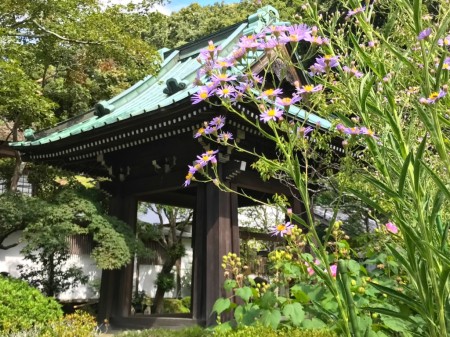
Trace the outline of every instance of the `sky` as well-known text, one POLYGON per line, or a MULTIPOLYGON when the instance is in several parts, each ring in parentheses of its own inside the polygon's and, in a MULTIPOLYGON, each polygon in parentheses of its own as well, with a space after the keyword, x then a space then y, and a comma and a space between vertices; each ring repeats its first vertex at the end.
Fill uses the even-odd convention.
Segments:
MULTIPOLYGON (((193 3, 197 3, 203 6, 207 5, 211 5, 217 2, 221 3, 222 1, 226 4, 239 2, 241 0, 172 0, 170 1, 164 1, 167 3, 164 5, 155 5, 155 10, 167 15, 170 15, 170 13, 178 11, 183 8, 188 6, 193 3)), ((130 2, 138 3, 140 0, 109 0, 110 3, 117 4, 126 4, 130 2)))

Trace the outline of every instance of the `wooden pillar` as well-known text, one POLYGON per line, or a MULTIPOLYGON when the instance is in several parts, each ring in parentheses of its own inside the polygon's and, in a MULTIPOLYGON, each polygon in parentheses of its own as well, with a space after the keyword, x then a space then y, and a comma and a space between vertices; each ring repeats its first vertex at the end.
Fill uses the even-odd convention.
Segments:
POLYGON ((223 288, 224 278, 224 272, 221 266, 222 262, 222 257, 230 252, 239 254, 239 239, 237 209, 237 195, 220 191, 213 183, 203 184, 198 186, 197 200, 197 207, 195 212, 194 241, 193 300, 193 318, 204 319, 207 325, 213 325, 216 321, 216 315, 211 315, 212 308, 216 300, 220 297, 225 296, 223 288))
POLYGON ((192 302, 192 318, 200 320, 206 320, 207 315, 206 310, 205 294, 204 289, 206 285, 206 242, 205 219, 205 210, 204 212, 206 194, 205 193, 206 186, 203 184, 199 184, 197 188, 197 193, 196 208, 194 209, 192 241, 193 253, 191 296, 192 302))
MULTIPOLYGON (((133 280, 133 260, 131 263, 119 270, 106 270, 102 271, 98 318, 99 321, 103 321, 106 317, 108 319, 113 316, 126 317, 130 315, 133 280)), ((119 188, 110 200, 110 214, 126 222, 135 232, 137 212, 137 202, 136 198, 130 195, 126 195, 122 194, 119 188)))
POLYGON ((291 202, 292 209, 293 213, 297 215, 301 218, 307 223, 308 223, 308 220, 306 212, 304 203, 300 200, 296 198, 291 198, 290 202, 291 202))

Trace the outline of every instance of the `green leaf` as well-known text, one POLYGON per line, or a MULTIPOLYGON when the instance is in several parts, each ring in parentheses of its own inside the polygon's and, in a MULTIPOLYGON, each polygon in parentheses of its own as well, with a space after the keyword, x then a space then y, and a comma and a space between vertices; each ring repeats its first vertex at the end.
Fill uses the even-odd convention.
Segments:
POLYGON ((350 273, 355 275, 359 275, 360 271, 361 271, 361 267, 359 263, 357 261, 353 260, 348 260, 347 263, 347 267, 350 273))
POLYGON ((410 297, 406 295, 391 288, 383 286, 382 285, 371 282, 370 283, 371 285, 381 292, 386 294, 399 301, 409 306, 409 307, 425 316, 425 314, 421 304, 414 300, 410 297))
POLYGON ((262 315, 261 313, 260 321, 264 326, 268 326, 276 330, 281 320, 281 314, 279 310, 277 309, 264 309, 266 310, 262 310, 262 315))
POLYGON ((260 307, 264 309, 270 309, 274 307, 277 302, 277 300, 276 295, 272 292, 269 291, 265 293, 260 300, 260 307))
POLYGON ((237 284, 236 281, 231 279, 227 279, 226 281, 225 279, 224 285, 224 289, 228 292, 235 288, 236 286, 237 288, 237 284))
POLYGON ((251 288, 246 286, 246 287, 241 288, 237 289, 236 294, 238 296, 247 303, 249 302, 249 300, 252 296, 252 290, 251 288))
POLYGON ((213 307, 212 312, 216 312, 219 315, 226 310, 230 308, 231 303, 230 299, 226 298, 220 298, 216 300, 213 307))
POLYGON ((401 198, 400 197, 397 193, 382 182, 373 178, 369 176, 365 176, 364 179, 374 186, 376 188, 379 190, 392 198, 397 199, 401 198))
POLYGON ((386 326, 390 329, 397 332, 402 332, 406 330, 408 330, 408 325, 403 318, 396 317, 384 315, 381 315, 381 319, 386 326))
POLYGON ((283 314, 289 318, 293 325, 298 326, 301 324, 304 318, 305 314, 303 310, 303 306, 299 303, 296 302, 285 305, 283 309, 283 314))
POLYGON ((246 308, 242 317, 242 324, 247 326, 250 325, 255 324, 260 316, 261 310, 258 306, 251 306, 250 308, 246 308))
POLYGON ((366 112, 366 104, 367 98, 372 89, 375 79, 375 77, 371 76, 369 75, 371 74, 366 74, 361 81, 360 90, 361 111, 364 115, 366 112))
POLYGON ((411 162, 412 156, 412 152, 410 152, 406 158, 403 164, 399 180, 398 195, 399 193, 400 197, 403 197, 403 193, 406 179, 409 167, 411 162))
POLYGON ((352 189, 354 188, 349 188, 349 191, 353 194, 358 198, 360 199, 366 204, 370 207, 378 211, 383 214, 384 213, 384 209, 377 203, 367 196, 360 190, 352 189))
POLYGON ((311 319, 307 319, 303 320, 302 325, 305 329, 322 329, 327 327, 327 325, 321 320, 317 318, 313 318, 311 319))
POLYGON ((441 191, 445 194, 447 199, 450 199, 450 192, 442 181, 431 168, 429 168, 427 164, 423 161, 421 161, 422 164, 424 168, 425 168, 427 172, 438 186, 441 191))
POLYGON ((421 166, 421 162, 425 149, 426 142, 427 138, 426 134, 422 140, 417 150, 416 157, 415 155, 414 162, 414 185, 416 193, 418 193, 419 192, 422 185, 421 184, 420 178, 421 174, 420 170, 421 166))

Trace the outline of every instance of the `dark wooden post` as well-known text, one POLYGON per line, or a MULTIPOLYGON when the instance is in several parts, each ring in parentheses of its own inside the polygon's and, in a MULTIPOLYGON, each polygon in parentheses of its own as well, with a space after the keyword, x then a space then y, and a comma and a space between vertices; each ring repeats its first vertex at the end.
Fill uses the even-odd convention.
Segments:
MULTIPOLYGON (((133 260, 131 263, 119 270, 106 270, 102 271, 98 318, 99 322, 105 320, 113 316, 124 317, 129 316, 131 307, 132 288, 133 282, 133 260)), ((135 232, 137 212, 137 202, 136 198, 130 195, 124 195, 119 187, 115 192, 110 201, 110 214, 115 216, 128 224, 135 232)))
POLYGON ((192 318, 204 321, 206 322, 207 313, 206 312, 205 291, 204 291, 206 284, 206 241, 205 218, 205 211, 204 209, 206 201, 205 199, 206 195, 205 190, 207 185, 199 184, 197 188, 197 193, 196 208, 194 209, 193 224, 193 234, 192 236, 193 240, 192 244, 193 250, 193 264, 191 292, 192 306, 191 308, 192 312, 192 318))
POLYGON ((225 295, 223 290, 224 272, 221 266, 223 256, 230 252, 239 253, 239 238, 237 212, 237 195, 220 191, 213 183, 198 186, 197 203, 194 230, 194 253, 193 292, 193 317, 199 319, 205 319, 207 325, 213 325, 216 321, 216 316, 211 314, 212 309, 215 302, 218 298, 225 295))

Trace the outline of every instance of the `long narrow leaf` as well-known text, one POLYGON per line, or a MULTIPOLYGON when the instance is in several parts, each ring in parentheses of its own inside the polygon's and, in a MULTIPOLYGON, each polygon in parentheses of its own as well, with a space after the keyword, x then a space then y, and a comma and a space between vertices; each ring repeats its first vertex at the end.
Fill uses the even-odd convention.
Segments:
POLYGON ((400 177, 399 178, 399 182, 398 193, 402 198, 403 194, 404 188, 407 175, 409 166, 411 162, 412 156, 412 152, 410 152, 406 158, 403 164, 400 177))
POLYGON ((429 168, 427 164, 423 161, 421 161, 422 166, 426 169, 427 172, 438 186, 441 191, 445 194, 446 198, 450 200, 450 192, 447 188, 442 181, 431 168, 429 168))
POLYGON ((385 213, 384 209, 380 207, 381 206, 372 200, 359 190, 354 189, 350 188, 350 192, 360 199, 366 204, 372 208, 378 211, 383 214, 384 213, 385 213))
POLYGON ((417 194, 420 190, 421 186, 420 181, 420 177, 421 161, 424 153, 426 142, 427 136, 425 135, 417 150, 416 155, 414 159, 414 187, 417 194))
POLYGON ((399 301, 407 305, 412 309, 424 316, 425 316, 425 313, 421 305, 410 297, 391 288, 383 286, 382 285, 371 282, 369 283, 381 292, 386 294, 399 301))
POLYGON ((394 311, 392 310, 376 307, 364 307, 361 309, 386 315, 393 317, 399 318, 403 320, 406 320, 412 323, 414 323, 414 321, 410 319, 408 315, 403 313, 394 311))

